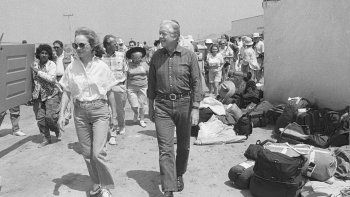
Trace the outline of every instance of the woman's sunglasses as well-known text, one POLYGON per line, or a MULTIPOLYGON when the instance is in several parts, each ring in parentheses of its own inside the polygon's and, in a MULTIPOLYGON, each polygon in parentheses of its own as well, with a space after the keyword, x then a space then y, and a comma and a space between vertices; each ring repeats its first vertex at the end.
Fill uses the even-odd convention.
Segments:
POLYGON ((87 44, 90 44, 88 43, 72 43, 72 47, 75 49, 77 49, 79 46, 80 49, 84 49, 87 44))

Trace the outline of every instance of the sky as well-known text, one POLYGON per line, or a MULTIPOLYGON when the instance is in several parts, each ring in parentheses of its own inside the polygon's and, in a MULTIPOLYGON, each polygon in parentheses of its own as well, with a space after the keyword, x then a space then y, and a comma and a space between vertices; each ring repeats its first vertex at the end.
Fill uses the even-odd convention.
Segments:
POLYGON ((195 40, 213 33, 219 33, 227 31, 231 29, 231 21, 263 14, 262 0, 40 0, 1 0, 0 13, 0 34, 4 33, 2 42, 8 42, 19 43, 25 39, 29 43, 51 43, 55 40, 60 40, 66 44, 74 41, 74 31, 79 27, 87 27, 93 29, 102 39, 105 35, 110 34, 121 37, 127 44, 131 39, 141 43, 146 41, 148 45, 152 45, 154 40, 158 39, 159 23, 165 19, 175 19, 180 23, 181 35, 192 35, 195 40), (62 15, 73 14, 69 19, 62 15), (69 24, 71 28, 69 31, 69 24))

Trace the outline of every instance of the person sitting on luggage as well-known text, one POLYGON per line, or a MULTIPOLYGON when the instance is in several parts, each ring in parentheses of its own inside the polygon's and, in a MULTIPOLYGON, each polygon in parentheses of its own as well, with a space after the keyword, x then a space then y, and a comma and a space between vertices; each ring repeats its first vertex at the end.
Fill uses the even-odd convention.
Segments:
POLYGON ((261 94, 260 90, 257 87, 255 82, 253 81, 249 81, 246 83, 246 87, 245 90, 242 95, 244 104, 247 105, 251 103, 252 102, 256 104, 258 104, 260 102, 261 94))

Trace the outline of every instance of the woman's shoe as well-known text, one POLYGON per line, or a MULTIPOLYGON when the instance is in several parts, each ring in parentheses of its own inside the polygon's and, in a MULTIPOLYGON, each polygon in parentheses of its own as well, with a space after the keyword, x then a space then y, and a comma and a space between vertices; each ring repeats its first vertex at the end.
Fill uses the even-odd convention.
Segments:
POLYGON ((89 192, 90 196, 91 197, 98 196, 96 195, 100 194, 101 190, 101 186, 99 184, 98 186, 94 186, 96 187, 89 192))
POLYGON ((146 127, 146 124, 143 119, 142 121, 141 119, 140 123, 141 127, 146 127))

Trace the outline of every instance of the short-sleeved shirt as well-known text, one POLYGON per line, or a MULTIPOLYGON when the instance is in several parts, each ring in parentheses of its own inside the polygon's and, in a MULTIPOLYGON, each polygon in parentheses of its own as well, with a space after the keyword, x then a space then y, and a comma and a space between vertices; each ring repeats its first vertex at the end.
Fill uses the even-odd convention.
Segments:
POLYGON ((131 62, 130 61, 129 66, 127 81, 127 85, 129 86, 131 85, 135 86, 139 86, 139 87, 147 85, 148 82, 147 77, 149 71, 149 67, 147 63, 146 62, 142 62, 139 64, 135 64, 131 62))
POLYGON ((212 53, 209 53, 207 56, 207 61, 209 65, 210 66, 212 71, 220 71, 221 69, 220 65, 224 63, 224 61, 223 57, 221 53, 217 53, 216 56, 213 56, 212 53), (217 66, 219 66, 218 68, 214 68, 217 66))
POLYGON ((66 68, 65 73, 60 81, 60 85, 62 86, 64 90, 70 92, 74 100, 78 99, 80 101, 90 101, 98 99, 103 99, 107 100, 107 93, 111 88, 111 87, 116 85, 117 81, 112 72, 106 63, 95 57, 85 68, 84 65, 79 58, 75 60, 66 68))
POLYGON ((186 48, 182 47, 178 44, 174 52, 171 54, 164 48, 157 50, 153 56, 150 62, 150 66, 148 84, 148 90, 147 92, 148 98, 154 100, 158 94, 168 95, 171 94, 183 94, 189 92, 191 92, 193 102, 200 102, 202 99, 202 86, 199 67, 197 59, 197 55, 193 52, 186 48))
POLYGON ((256 54, 253 48, 251 47, 249 47, 245 49, 242 55, 243 61, 243 65, 249 65, 250 68, 254 70, 256 70, 260 69, 260 68, 257 61, 256 54))
POLYGON ((112 55, 104 54, 101 60, 107 64, 113 73, 118 82, 118 83, 123 82, 126 80, 126 73, 128 70, 128 66, 125 59, 125 54, 126 53, 117 51, 112 55))

